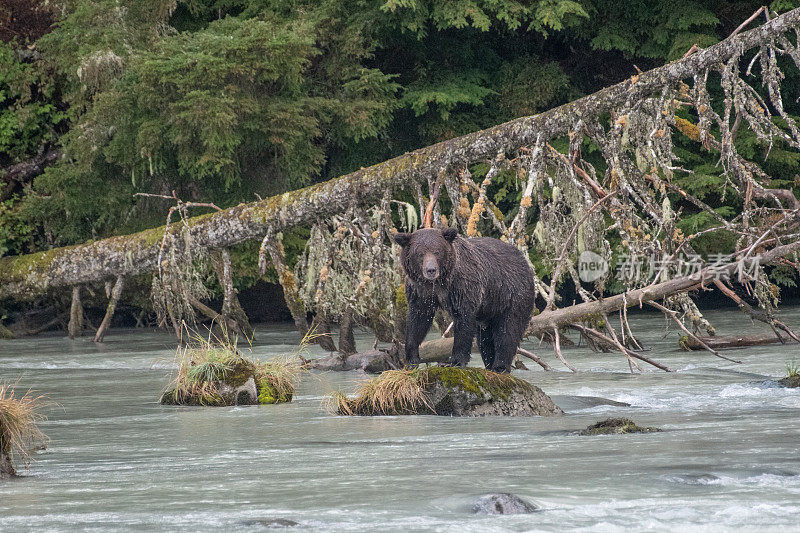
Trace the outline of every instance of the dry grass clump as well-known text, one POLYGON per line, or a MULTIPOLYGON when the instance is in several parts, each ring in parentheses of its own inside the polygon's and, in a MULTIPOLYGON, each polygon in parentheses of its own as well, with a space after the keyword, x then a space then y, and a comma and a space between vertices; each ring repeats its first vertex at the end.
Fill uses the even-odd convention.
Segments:
POLYGON ((30 390, 20 397, 16 395, 14 385, 0 384, 0 455, 20 461, 27 467, 30 461, 31 452, 47 442, 47 437, 39 430, 37 423, 45 419, 45 416, 38 412, 47 401, 45 396, 34 396, 30 390))
POLYGON ((265 362, 243 355, 238 348, 236 339, 228 337, 218 338, 210 335, 207 339, 194 334, 189 344, 178 348, 176 358, 178 369, 177 374, 163 393, 161 401, 168 404, 218 406, 230 403, 221 393, 221 386, 227 385, 235 388, 245 384, 252 376, 256 384, 259 403, 279 403, 291 401, 295 390, 295 384, 303 368, 299 357, 290 357, 276 358, 265 362))
POLYGON ((168 386, 162 398, 162 402, 180 404, 219 405, 223 400, 219 393, 219 383, 224 380, 239 367, 252 363, 246 360, 237 349, 235 342, 228 339, 223 340, 194 336, 188 345, 177 348, 176 359, 178 367, 177 375, 168 386))
POLYGON ((397 370, 385 371, 377 377, 361 382, 354 398, 349 398, 340 391, 336 391, 327 400, 327 407, 329 411, 345 415, 366 414, 389 415, 408 413, 415 413, 421 410, 434 410, 425 393, 428 374, 425 370, 419 369, 411 370, 397 370))

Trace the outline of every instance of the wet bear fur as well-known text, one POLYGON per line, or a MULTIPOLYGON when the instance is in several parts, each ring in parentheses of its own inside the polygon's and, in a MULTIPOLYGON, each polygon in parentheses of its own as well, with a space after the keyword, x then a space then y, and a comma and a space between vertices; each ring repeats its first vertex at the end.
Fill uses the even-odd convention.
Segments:
POLYGON ((448 364, 463 367, 469 363, 473 339, 477 336, 477 342, 485 367, 496 372, 509 372, 514 357, 534 309, 535 290, 533 274, 524 256, 517 248, 494 238, 462 238, 453 228, 443 229, 419 229, 412 233, 397 233, 393 239, 402 247, 401 260, 406 274, 405 289, 408 305, 405 345, 406 364, 411 367, 419 363, 419 346, 426 336, 438 307, 445 309, 453 319, 454 345, 448 364))

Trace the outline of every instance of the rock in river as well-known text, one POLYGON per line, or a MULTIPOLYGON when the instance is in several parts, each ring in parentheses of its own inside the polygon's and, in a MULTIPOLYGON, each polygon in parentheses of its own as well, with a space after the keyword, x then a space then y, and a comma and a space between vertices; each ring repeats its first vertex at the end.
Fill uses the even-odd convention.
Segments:
POLYGON ((273 528, 286 528, 298 526, 301 524, 292 520, 280 518, 268 518, 266 519, 255 519, 242 521, 241 525, 248 527, 273 528))
POLYGON ((653 427, 642 427, 635 424, 632 420, 625 418, 610 418, 594 424, 579 432, 580 435, 602 435, 617 434, 638 433, 659 432, 663 430, 653 427))
POLYGON ((344 415, 400 415, 431 414, 447 416, 550 416, 563 414, 562 410, 540 389, 526 381, 507 374, 500 374, 479 368, 428 367, 423 369, 387 371, 363 384, 355 397, 349 398, 340 393, 334 399, 334 411, 344 415))
POLYGON ((499 493, 482 496, 475 504, 472 511, 477 514, 497 515, 520 514, 527 514, 535 512, 539 510, 537 506, 511 493, 499 493))

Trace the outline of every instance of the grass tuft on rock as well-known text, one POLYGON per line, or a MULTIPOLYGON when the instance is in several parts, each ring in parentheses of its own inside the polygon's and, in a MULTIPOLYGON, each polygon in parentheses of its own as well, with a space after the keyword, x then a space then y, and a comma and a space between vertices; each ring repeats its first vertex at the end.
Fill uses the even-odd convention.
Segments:
POLYGON ((14 459, 26 466, 30 463, 31 452, 47 442, 47 437, 39 429, 37 424, 46 418, 38 412, 46 402, 45 396, 35 396, 30 390, 21 396, 17 396, 14 386, 0 383, 0 478, 16 474, 10 461, 14 459))
POLYGON ((327 400, 328 411, 342 415, 392 415, 437 414, 437 406, 432 403, 430 394, 433 384, 439 383, 449 388, 462 391, 492 400, 505 400, 513 393, 518 392, 527 393, 533 391, 533 386, 525 381, 506 374, 501 374, 478 368, 429 367, 410 370, 397 370, 385 371, 377 377, 362 382, 354 396, 350 397, 340 391, 334 392, 327 400))
POLYGON ((800 367, 796 362, 792 361, 791 363, 787 363, 787 373, 786 377, 779 379, 778 382, 781 385, 788 388, 800 388, 800 367))
POLYGON ((290 402, 294 394, 296 381, 303 369, 301 361, 295 357, 278 358, 265 362, 243 355, 238 348, 235 339, 203 338, 195 335, 188 345, 178 348, 176 356, 178 372, 161 397, 161 403, 179 405, 224 406, 244 403, 272 404, 290 402), (248 389, 248 383, 252 378, 253 382, 248 389))

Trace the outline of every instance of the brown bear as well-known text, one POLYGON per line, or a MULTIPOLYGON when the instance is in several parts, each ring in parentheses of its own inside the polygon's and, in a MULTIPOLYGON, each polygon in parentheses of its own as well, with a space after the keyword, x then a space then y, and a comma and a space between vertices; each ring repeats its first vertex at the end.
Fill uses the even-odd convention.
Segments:
POLYGON ((454 321, 454 344, 448 364, 463 367, 469 363, 473 338, 477 335, 479 349, 486 368, 498 372, 509 372, 514 357, 534 308, 535 293, 533 273, 523 254, 515 247, 494 238, 461 238, 454 228, 443 229, 421 229, 411 233, 398 233, 393 238, 402 248, 401 259, 406 275, 405 288, 408 305, 405 345, 405 362, 409 367, 419 364, 419 346, 427 334, 438 306, 445 309, 454 321))

